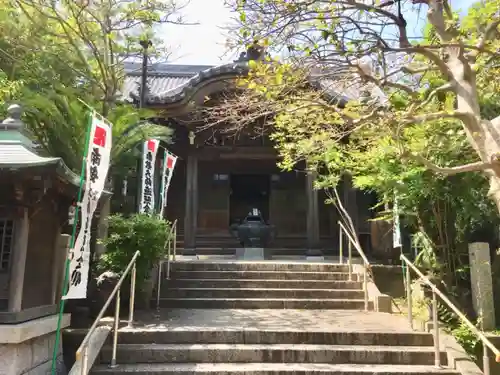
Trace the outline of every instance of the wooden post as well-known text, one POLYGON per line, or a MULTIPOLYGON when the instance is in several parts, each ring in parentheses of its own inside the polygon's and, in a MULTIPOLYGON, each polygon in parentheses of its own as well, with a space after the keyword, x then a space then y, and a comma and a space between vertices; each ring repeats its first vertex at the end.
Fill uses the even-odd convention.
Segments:
POLYGON ((343 204, 345 209, 346 209, 350 216, 357 233, 358 231, 358 211, 357 202, 356 189, 353 188, 352 184, 352 180, 350 176, 344 174, 343 183, 343 200, 344 200, 343 204))
POLYGON ((198 214, 198 161, 196 155, 188 155, 186 169, 186 194, 185 211, 184 234, 184 249, 194 249, 196 245, 197 218, 198 214))
POLYGON ((307 206, 307 233, 308 245, 309 249, 316 249, 320 246, 319 223, 318 198, 318 191, 314 187, 314 183, 316 176, 316 172, 308 172, 306 175, 306 184, 307 206))
POLYGON ((23 286, 24 282, 29 233, 29 221, 28 208, 23 208, 22 217, 15 222, 15 235, 14 242, 15 240, 13 259, 9 284, 9 289, 8 312, 18 312, 22 310, 23 290, 23 286))
POLYGON ((52 286, 51 303, 56 304, 61 297, 62 289, 62 284, 63 282, 65 269, 64 269, 69 248, 71 236, 67 234, 60 234, 56 240, 56 244, 54 250, 53 262, 52 267, 52 286))

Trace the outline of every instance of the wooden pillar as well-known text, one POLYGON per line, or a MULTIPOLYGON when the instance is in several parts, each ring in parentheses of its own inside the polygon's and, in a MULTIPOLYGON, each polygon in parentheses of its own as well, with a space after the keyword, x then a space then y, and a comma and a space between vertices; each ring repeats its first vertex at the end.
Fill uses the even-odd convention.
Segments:
POLYGON ((316 178, 316 172, 308 172, 306 175, 306 184, 307 206, 307 235, 308 245, 309 249, 315 249, 319 248, 320 244, 319 222, 318 191, 314 187, 314 182, 316 178))
POLYGON ((71 236, 67 234, 59 234, 55 244, 52 268, 52 286, 51 303, 54 304, 58 303, 62 295, 62 288, 64 280, 65 273, 66 261, 68 255, 70 243, 71 236))
POLYGON ((184 229, 184 249, 194 249, 196 246, 197 218, 198 214, 198 161, 196 155, 188 155, 186 167, 186 199, 185 206, 184 229))
POLYGON ((104 244, 100 240, 106 239, 108 235, 108 231, 109 227, 108 222, 108 218, 111 213, 111 195, 106 194, 106 195, 101 196, 98 222, 97 227, 97 237, 98 241, 96 241, 96 255, 100 256, 106 252, 106 248, 104 244))
POLYGON ((15 221, 15 231, 13 259, 9 283, 9 289, 8 312, 18 312, 22 310, 23 288, 28 244, 29 232, 29 221, 28 208, 23 208, 23 212, 21 218, 15 221))
POLYGON ((352 183, 352 178, 346 174, 344 177, 343 192, 344 207, 347 211, 353 223, 356 233, 358 233, 358 215, 357 196, 356 189, 353 188, 352 183))

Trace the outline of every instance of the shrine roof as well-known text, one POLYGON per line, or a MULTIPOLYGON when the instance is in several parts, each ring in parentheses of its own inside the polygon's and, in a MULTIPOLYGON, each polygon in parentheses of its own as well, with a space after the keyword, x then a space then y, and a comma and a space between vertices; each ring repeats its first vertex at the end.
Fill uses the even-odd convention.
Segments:
MULTIPOLYGON (((149 90, 147 101, 150 104, 168 104, 177 102, 189 97, 190 92, 195 89, 201 83, 212 78, 242 75, 248 71, 247 63, 232 63, 217 66, 203 65, 154 64, 148 67, 148 79, 147 81, 149 90)), ((124 85, 122 91, 122 97, 125 101, 134 102, 139 99, 139 90, 141 79, 141 64, 127 63, 125 66, 125 76, 124 85)))
POLYGON ((61 158, 41 155, 40 147, 32 139, 32 135, 24 128, 24 124, 21 120, 21 107, 17 105, 12 105, 7 109, 9 116, 4 121, 0 121, 0 170, 16 170, 35 167, 52 166, 56 169, 57 174, 66 181, 76 186, 79 186, 79 177, 69 169, 61 158))
POLYGON ((57 157, 51 157, 41 156, 35 144, 26 136, 19 133, 10 135, 7 133, 18 133, 14 132, 1 131, 0 134, 0 170, 5 169, 18 169, 38 167, 49 166, 53 166, 56 170, 58 175, 71 184, 79 187, 79 177, 67 167, 61 158, 57 157))
MULTIPOLYGON (((149 92, 146 100, 148 104, 171 104, 182 101, 189 97, 201 83, 218 78, 223 79, 246 74, 249 70, 247 61, 241 61, 217 66, 199 65, 153 64, 148 67, 148 84, 149 92)), ((383 92, 377 87, 368 85, 364 83, 340 78, 341 74, 329 73, 327 79, 323 78, 316 79, 311 75, 311 80, 314 85, 323 91, 326 96, 341 102, 346 102, 359 99, 368 90, 370 95, 383 104, 387 99, 383 92)), ((125 66, 125 77, 122 95, 123 101, 138 102, 141 77, 141 64, 128 62, 125 66)))

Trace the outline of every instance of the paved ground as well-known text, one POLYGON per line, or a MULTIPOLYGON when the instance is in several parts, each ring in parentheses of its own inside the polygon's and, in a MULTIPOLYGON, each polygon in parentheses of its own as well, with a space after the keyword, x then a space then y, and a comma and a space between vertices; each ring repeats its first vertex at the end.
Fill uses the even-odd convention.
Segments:
POLYGON ((187 330, 211 329, 238 330, 244 329, 253 330, 304 331, 324 331, 379 332, 412 332, 404 317, 387 313, 341 310, 297 310, 287 309, 281 310, 269 309, 249 310, 225 309, 221 310, 213 309, 163 309, 158 312, 150 311, 137 312, 136 323, 133 329, 142 330, 187 330))

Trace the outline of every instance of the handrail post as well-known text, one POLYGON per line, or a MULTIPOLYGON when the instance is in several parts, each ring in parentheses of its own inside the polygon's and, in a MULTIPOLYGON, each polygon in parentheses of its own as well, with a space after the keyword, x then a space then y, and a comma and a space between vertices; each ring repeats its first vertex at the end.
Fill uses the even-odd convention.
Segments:
POLYGON ((169 279, 170 279, 170 266, 171 248, 171 241, 169 238, 168 243, 167 259, 167 263, 166 278, 169 279))
POLYGON ((350 241, 348 243, 348 267, 349 281, 353 281, 352 257, 352 245, 350 241))
POLYGON ((406 267, 406 276, 405 274, 407 300, 408 310, 408 322, 410 326, 411 329, 413 329, 413 321, 412 306, 413 302, 412 300, 411 279, 410 268, 407 264, 406 267))
POLYGON ((440 356, 439 333, 438 312, 437 299, 436 294, 433 290, 432 305, 433 320, 434 340, 435 362, 435 367, 439 368, 441 367, 440 360, 440 356))
POLYGON ((84 349, 83 354, 81 368, 81 375, 88 375, 88 347, 87 345, 84 349))
POLYGON ((343 264, 343 231, 341 226, 339 224, 339 263, 342 264, 343 264))
POLYGON ((131 286, 130 293, 129 308, 129 312, 128 327, 131 328, 133 327, 134 317, 135 301, 136 279, 136 263, 135 261, 132 268, 131 277, 131 286))
MULTIPOLYGON (((484 332, 476 327, 446 296, 402 253, 400 257, 408 267, 410 269, 417 274, 426 285, 430 287, 433 293, 432 310, 433 325, 434 325, 433 331, 434 331, 436 366, 440 367, 439 345, 439 331, 437 297, 438 296, 460 319, 482 342, 485 347, 491 350, 495 357, 495 362, 500 363, 500 351, 486 336, 484 332)), ((484 365, 483 371, 489 371, 490 369, 488 365, 484 365)), ((483 361, 485 361, 487 354, 483 355, 483 361)))
POLYGON ((482 343, 483 351, 483 375, 490 375, 490 359, 488 354, 488 350, 489 350, 484 342, 482 343))
POLYGON ((363 281, 364 299, 364 307, 365 311, 369 311, 368 290, 367 271, 367 267, 368 267, 365 263, 363 269, 364 269, 363 274, 363 281))
POLYGON ((176 252, 177 234, 177 219, 174 224, 175 225, 173 235, 173 260, 175 263, 176 259, 176 252))
POLYGON ((158 263, 158 273, 157 288, 156 293, 157 291, 156 300, 156 309, 159 310, 160 306, 160 301, 162 277, 162 273, 163 261, 160 259, 158 263))
POLYGON ((113 368, 117 366, 117 359, 116 361, 117 353, 118 332, 119 328, 119 321, 120 305, 121 299, 120 294, 121 296, 121 290, 119 289, 116 296, 115 305, 114 328, 113 336, 112 351, 112 355, 110 367, 113 368))

